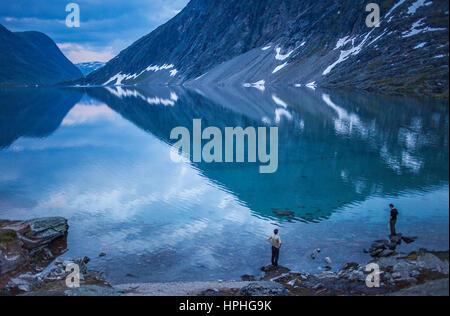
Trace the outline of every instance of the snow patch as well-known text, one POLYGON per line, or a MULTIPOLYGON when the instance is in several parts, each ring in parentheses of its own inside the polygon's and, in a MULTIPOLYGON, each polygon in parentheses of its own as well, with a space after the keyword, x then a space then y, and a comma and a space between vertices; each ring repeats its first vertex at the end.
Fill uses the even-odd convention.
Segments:
POLYGON ((308 83, 305 85, 305 86, 313 90, 315 90, 317 86, 315 81, 312 82, 308 83))
POLYGON ((354 41, 354 38, 349 38, 349 36, 346 36, 342 38, 338 40, 338 41, 335 48, 333 49, 336 50, 346 45, 348 42, 353 41, 354 41))
POLYGON ((244 83, 244 85, 243 86, 248 88, 252 87, 257 89, 261 91, 265 91, 265 82, 264 80, 260 80, 260 81, 253 83, 244 83))
POLYGON ((281 49, 280 47, 276 47, 276 51, 277 53, 275 57, 278 60, 283 61, 290 57, 291 55, 294 51, 294 50, 291 51, 286 54, 281 54, 281 49))
MULTIPOLYGON (((374 29, 371 30, 364 38, 360 43, 359 45, 355 46, 354 45, 354 39, 352 39, 352 48, 351 48, 347 50, 341 50, 340 56, 337 61, 332 64, 326 68, 322 74, 323 75, 328 75, 334 67, 343 62, 353 55, 358 55, 364 46, 374 29)), ((346 40, 347 42, 350 40, 346 40)))
POLYGON ((271 48, 271 45, 269 45, 264 47, 260 50, 265 51, 271 48))
POLYGON ((283 64, 278 66, 274 69, 272 73, 274 74, 276 73, 288 65, 287 61, 286 63, 283 64))
POLYGON ((284 116, 289 120, 292 120, 292 115, 288 111, 284 109, 279 108, 275 110, 275 121, 277 124, 281 122, 281 117, 284 116))
POLYGON ((194 81, 196 81, 204 77, 207 73, 204 74, 194 79, 194 81))
POLYGON ((393 12, 394 10, 400 6, 405 2, 407 1, 405 0, 401 0, 397 2, 388 12, 385 16, 385 18, 389 17, 393 12))
POLYGON ((138 92, 137 90, 125 89, 119 86, 114 88, 109 87, 105 87, 110 93, 121 99, 123 98, 132 97, 141 99, 151 105, 155 105, 174 106, 179 99, 175 92, 170 92, 170 98, 151 97, 147 97, 138 92))
POLYGON ((123 75, 120 71, 119 73, 113 76, 107 81, 102 85, 107 85, 115 80, 115 85, 121 85, 123 80, 129 75, 123 75))
POLYGON ((427 43, 428 42, 424 42, 420 43, 413 48, 416 49, 423 48, 427 43))
POLYGON ((139 73, 129 74, 122 74, 122 71, 117 74, 113 76, 103 84, 105 86, 115 81, 115 85, 120 86, 124 80, 125 81, 135 79, 139 77, 144 73, 150 71, 156 72, 164 70, 171 70, 169 74, 173 77, 179 72, 175 69, 173 64, 164 64, 161 66, 155 65, 151 65, 146 68, 139 73))
POLYGON ((402 33, 402 37, 404 38, 411 37, 417 35, 421 33, 437 31, 442 31, 447 29, 445 28, 434 28, 427 26, 424 25, 424 19, 426 18, 423 18, 412 24, 411 29, 402 33))
POLYGON ((284 101, 279 98, 274 94, 272 96, 273 101, 278 105, 283 106, 281 107, 287 108, 288 106, 284 101))
POLYGON ((415 14, 418 9, 423 6, 428 6, 432 4, 432 1, 428 2, 425 2, 428 0, 418 0, 412 4, 408 9, 408 14, 415 14))

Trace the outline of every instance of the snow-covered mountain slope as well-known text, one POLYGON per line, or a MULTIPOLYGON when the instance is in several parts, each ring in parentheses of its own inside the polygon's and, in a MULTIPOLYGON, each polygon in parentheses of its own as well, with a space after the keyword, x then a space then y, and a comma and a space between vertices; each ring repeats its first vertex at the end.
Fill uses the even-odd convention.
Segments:
POLYGON ((102 62, 93 61, 95 62, 88 62, 75 64, 80 70, 84 76, 85 76, 98 69, 104 66, 106 64, 102 62))
POLYGON ((366 25, 366 1, 360 0, 323 1, 309 0, 192 0, 185 9, 170 21, 136 42, 100 69, 87 76, 85 83, 96 85, 150 84, 225 85, 241 85, 262 90, 269 85, 284 85, 316 87, 347 87, 401 93, 415 93, 429 95, 448 95, 448 3, 444 0, 380 0, 381 22, 379 27, 371 28, 366 25))

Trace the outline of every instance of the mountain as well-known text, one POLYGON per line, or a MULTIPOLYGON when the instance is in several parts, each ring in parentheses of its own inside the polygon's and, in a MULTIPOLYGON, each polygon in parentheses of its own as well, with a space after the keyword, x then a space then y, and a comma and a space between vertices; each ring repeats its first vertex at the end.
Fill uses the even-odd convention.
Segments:
MULTIPOLYGON (((202 126, 215 126, 223 132, 227 126, 265 126, 275 124, 279 129, 279 167, 276 173, 263 175, 258 173, 258 165, 244 164, 245 168, 237 168, 224 163, 191 162, 194 168, 206 178, 234 196, 259 217, 276 218, 272 208, 293 210, 298 221, 317 222, 329 217, 338 210, 341 203, 360 203, 376 192, 392 197, 407 191, 415 191, 447 181, 450 175, 434 166, 448 166, 448 142, 449 138, 448 105, 445 100, 427 99, 342 91, 331 91, 327 94, 307 89, 297 89, 293 87, 268 87, 264 92, 243 87, 218 87, 204 86, 193 89, 178 87, 143 86, 111 87, 86 89, 88 95, 102 102, 141 129, 171 146, 177 141, 169 137, 174 127, 185 126, 193 136, 192 119, 202 118, 202 126), (338 190, 340 202, 331 202, 323 197, 338 190), (314 211, 301 205, 316 205, 314 211), (360 175, 364 174, 365 185, 361 185, 360 175), (392 125, 392 117, 397 119, 392 125)), ((294 218, 284 217, 290 221, 294 218)))
POLYGON ((102 62, 98 62, 94 61, 95 62, 88 62, 75 64, 80 70, 84 76, 85 76, 98 69, 104 66, 106 64, 102 62))
POLYGON ((82 77, 82 72, 69 61, 50 38, 44 34, 39 32, 11 32, 0 24, 0 85, 8 85, 51 84, 68 80, 74 80, 82 77))
POLYGON ((26 88, 22 87, 14 87, 0 88, 0 149, 7 148, 17 140, 22 137, 27 137, 44 138, 53 133, 60 125, 64 118, 73 106, 81 100, 83 94, 75 89, 59 89, 55 87, 41 87, 37 88, 31 87, 26 88))
POLYGON ((366 26, 366 9, 366 0, 246 0, 192 0, 178 15, 126 49, 100 69, 88 75, 85 83, 91 85, 149 84, 240 85, 259 88, 271 85, 307 85, 311 87, 345 87, 401 93, 405 92, 432 95, 448 95, 448 2, 444 0, 388 0, 380 1, 381 16, 380 27, 370 28, 366 26))

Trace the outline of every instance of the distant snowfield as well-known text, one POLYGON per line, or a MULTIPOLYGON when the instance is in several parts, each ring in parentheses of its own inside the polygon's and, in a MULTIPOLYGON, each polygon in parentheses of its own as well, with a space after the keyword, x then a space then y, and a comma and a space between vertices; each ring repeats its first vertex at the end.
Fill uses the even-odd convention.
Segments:
POLYGON ((275 57, 275 59, 280 60, 278 61, 283 61, 290 57, 294 51, 294 50, 289 51, 287 54, 281 54, 281 48, 279 47, 276 48, 276 53, 277 53, 275 57))
POLYGON ((348 36, 341 39, 337 42, 335 50, 336 49, 337 49, 344 46, 351 41, 352 42, 352 46, 350 49, 346 50, 341 50, 338 60, 326 68, 322 74, 323 75, 328 75, 333 69, 335 67, 339 64, 345 61, 353 55, 357 55, 360 53, 371 34, 375 29, 374 27, 370 32, 366 34, 362 41, 356 46, 354 46, 355 44, 355 38, 349 38, 348 36))
POLYGON ((402 33, 402 37, 405 38, 411 37, 417 35, 421 33, 427 32, 442 31, 447 30, 444 28, 433 28, 429 26, 425 26, 424 23, 424 18, 423 18, 412 24, 410 31, 406 31, 402 33))
POLYGON ((118 86, 113 88, 111 87, 105 87, 109 92, 120 99, 132 97, 141 99, 151 105, 155 105, 174 106, 179 98, 177 94, 173 92, 170 92, 170 98, 163 98, 155 96, 151 97, 147 97, 138 92, 137 90, 124 88, 118 86))
POLYGON ((253 83, 244 83, 243 86, 248 88, 251 87, 255 88, 261 91, 265 91, 265 82, 264 80, 260 80, 260 81, 253 83))
POLYGON ((274 74, 276 73, 288 65, 287 61, 286 63, 283 64, 278 66, 274 69, 272 73, 274 74))
POLYGON ((315 81, 309 83, 308 82, 305 86, 313 90, 315 90, 317 87, 317 85, 315 81))
POLYGON ((122 74, 122 71, 117 74, 113 76, 103 84, 104 86, 108 85, 113 82, 116 81, 114 85, 122 85, 122 82, 125 81, 135 79, 141 76, 143 73, 148 72, 157 72, 165 70, 169 70, 170 77, 174 77, 178 72, 178 70, 174 68, 174 64, 164 64, 160 66, 158 65, 151 65, 146 68, 140 72, 139 73, 131 74, 122 74))

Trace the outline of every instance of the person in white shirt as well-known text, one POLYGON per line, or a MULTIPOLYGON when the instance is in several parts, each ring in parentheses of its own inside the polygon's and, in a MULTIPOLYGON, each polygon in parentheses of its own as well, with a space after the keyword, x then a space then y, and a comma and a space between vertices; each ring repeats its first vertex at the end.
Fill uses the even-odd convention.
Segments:
POLYGON ((274 231, 274 235, 273 235, 267 239, 272 246, 272 257, 271 261, 273 266, 276 267, 278 267, 278 262, 280 249, 282 244, 281 240, 279 236, 279 232, 278 229, 275 229, 274 231))

